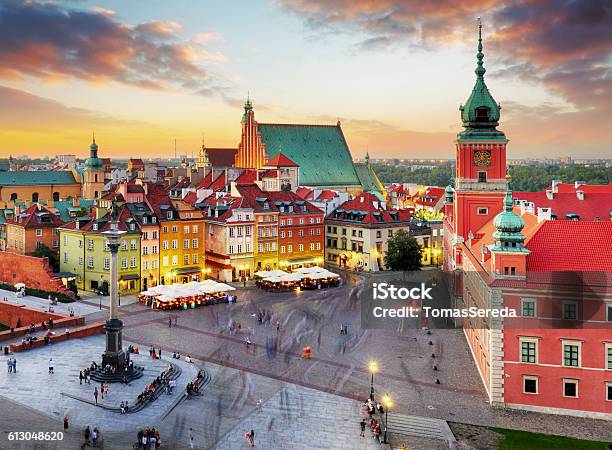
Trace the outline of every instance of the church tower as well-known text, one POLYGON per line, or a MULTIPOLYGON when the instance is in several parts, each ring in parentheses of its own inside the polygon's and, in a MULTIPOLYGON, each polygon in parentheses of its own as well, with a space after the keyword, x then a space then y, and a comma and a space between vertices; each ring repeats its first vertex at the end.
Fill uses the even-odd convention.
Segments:
POLYGON ((198 155, 198 159, 196 163, 196 167, 197 169, 201 169, 205 168, 209 166, 208 152, 207 151, 204 143, 204 139, 202 139, 202 144, 200 149, 199 150, 198 155))
POLYGON ((244 113, 242 117, 242 132, 241 141, 238 147, 238 151, 235 158, 235 167, 261 169, 266 162, 265 144, 262 141, 262 137, 258 130, 257 121, 255 121, 253 108, 249 96, 244 105, 244 113))
POLYGON ((456 136, 456 169, 453 207, 454 231, 457 243, 465 241, 501 210, 506 189, 506 147, 508 140, 503 132, 496 129, 499 123, 501 106, 494 100, 484 81, 485 70, 483 60, 482 25, 479 19, 478 36, 477 66, 475 70, 476 80, 474 87, 467 101, 460 108, 464 130, 456 136))
POLYGON ((83 174, 82 196, 89 199, 94 199, 100 197, 104 188, 104 168, 103 161, 98 156, 98 146, 95 141, 95 136, 94 134, 90 148, 90 156, 85 162, 85 166, 83 174))

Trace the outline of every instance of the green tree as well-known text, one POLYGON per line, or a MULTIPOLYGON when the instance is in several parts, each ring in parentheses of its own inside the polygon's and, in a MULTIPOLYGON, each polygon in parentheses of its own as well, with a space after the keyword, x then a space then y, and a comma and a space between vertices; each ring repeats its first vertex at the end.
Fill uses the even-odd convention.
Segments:
POLYGON ((56 254, 47 246, 43 244, 39 244, 33 254, 33 256, 40 258, 48 257, 49 261, 49 264, 54 273, 55 272, 59 271, 59 260, 56 254))
POLYGON ((385 265, 393 270, 404 272, 404 278, 406 271, 416 271, 421 270, 422 264, 422 250, 416 239, 405 230, 398 230, 388 242, 388 249, 385 258, 385 265))

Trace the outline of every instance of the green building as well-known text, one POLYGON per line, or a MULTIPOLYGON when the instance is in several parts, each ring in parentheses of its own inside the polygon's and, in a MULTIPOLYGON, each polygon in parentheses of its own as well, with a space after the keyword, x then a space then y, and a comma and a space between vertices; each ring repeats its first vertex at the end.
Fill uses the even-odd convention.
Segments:
MULTIPOLYGON (((103 216, 97 218, 93 214, 78 218, 74 221, 59 228, 60 246, 60 272, 69 273, 76 275, 76 284, 79 289, 96 292, 105 288, 110 281, 110 252, 107 246, 108 242, 102 233, 110 230, 110 215, 102 209, 103 216)), ((119 290, 121 294, 132 294, 140 292, 141 266, 140 258, 141 240, 141 234, 138 224, 127 208, 122 207, 119 214, 119 231, 126 231, 120 240, 118 258, 119 290)))

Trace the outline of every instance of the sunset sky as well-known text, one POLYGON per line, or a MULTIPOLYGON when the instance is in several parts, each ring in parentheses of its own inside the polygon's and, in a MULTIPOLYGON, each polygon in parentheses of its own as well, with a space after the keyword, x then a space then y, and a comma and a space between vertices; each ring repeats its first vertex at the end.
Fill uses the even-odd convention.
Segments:
POLYGON ((259 122, 334 123, 340 119, 354 157, 362 157, 367 150, 374 157, 453 157, 453 137, 461 128, 458 106, 467 99, 473 86, 478 16, 483 20, 486 81, 495 99, 502 104, 501 126, 510 140, 509 158, 535 156, 612 157, 612 4, 606 0, 443 1, 401 0, 234 0, 228 2, 181 0, 48 2, 0 0, 0 156, 27 154, 33 156, 73 153, 84 156, 94 130, 102 157, 162 156, 171 154, 176 137, 179 154, 196 153, 203 134, 207 146, 236 146, 239 140, 242 105, 249 91, 259 122))

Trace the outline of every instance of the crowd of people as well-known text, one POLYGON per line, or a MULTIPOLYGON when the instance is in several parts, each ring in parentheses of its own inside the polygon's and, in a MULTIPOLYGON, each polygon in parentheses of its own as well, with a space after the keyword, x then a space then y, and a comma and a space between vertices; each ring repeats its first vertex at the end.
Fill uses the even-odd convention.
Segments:
POLYGON ((363 418, 360 423, 361 431, 360 436, 365 437, 365 432, 367 424, 367 420, 369 420, 370 429, 373 437, 380 440, 381 431, 381 425, 375 416, 376 412, 379 412, 381 415, 384 414, 384 410, 383 406, 379 403, 374 403, 373 398, 369 398, 364 404, 364 409, 368 416, 363 418))
POLYGON ((152 450, 161 448, 161 441, 159 431, 154 428, 146 428, 138 431, 137 435, 138 443, 138 448, 146 450, 152 450))

